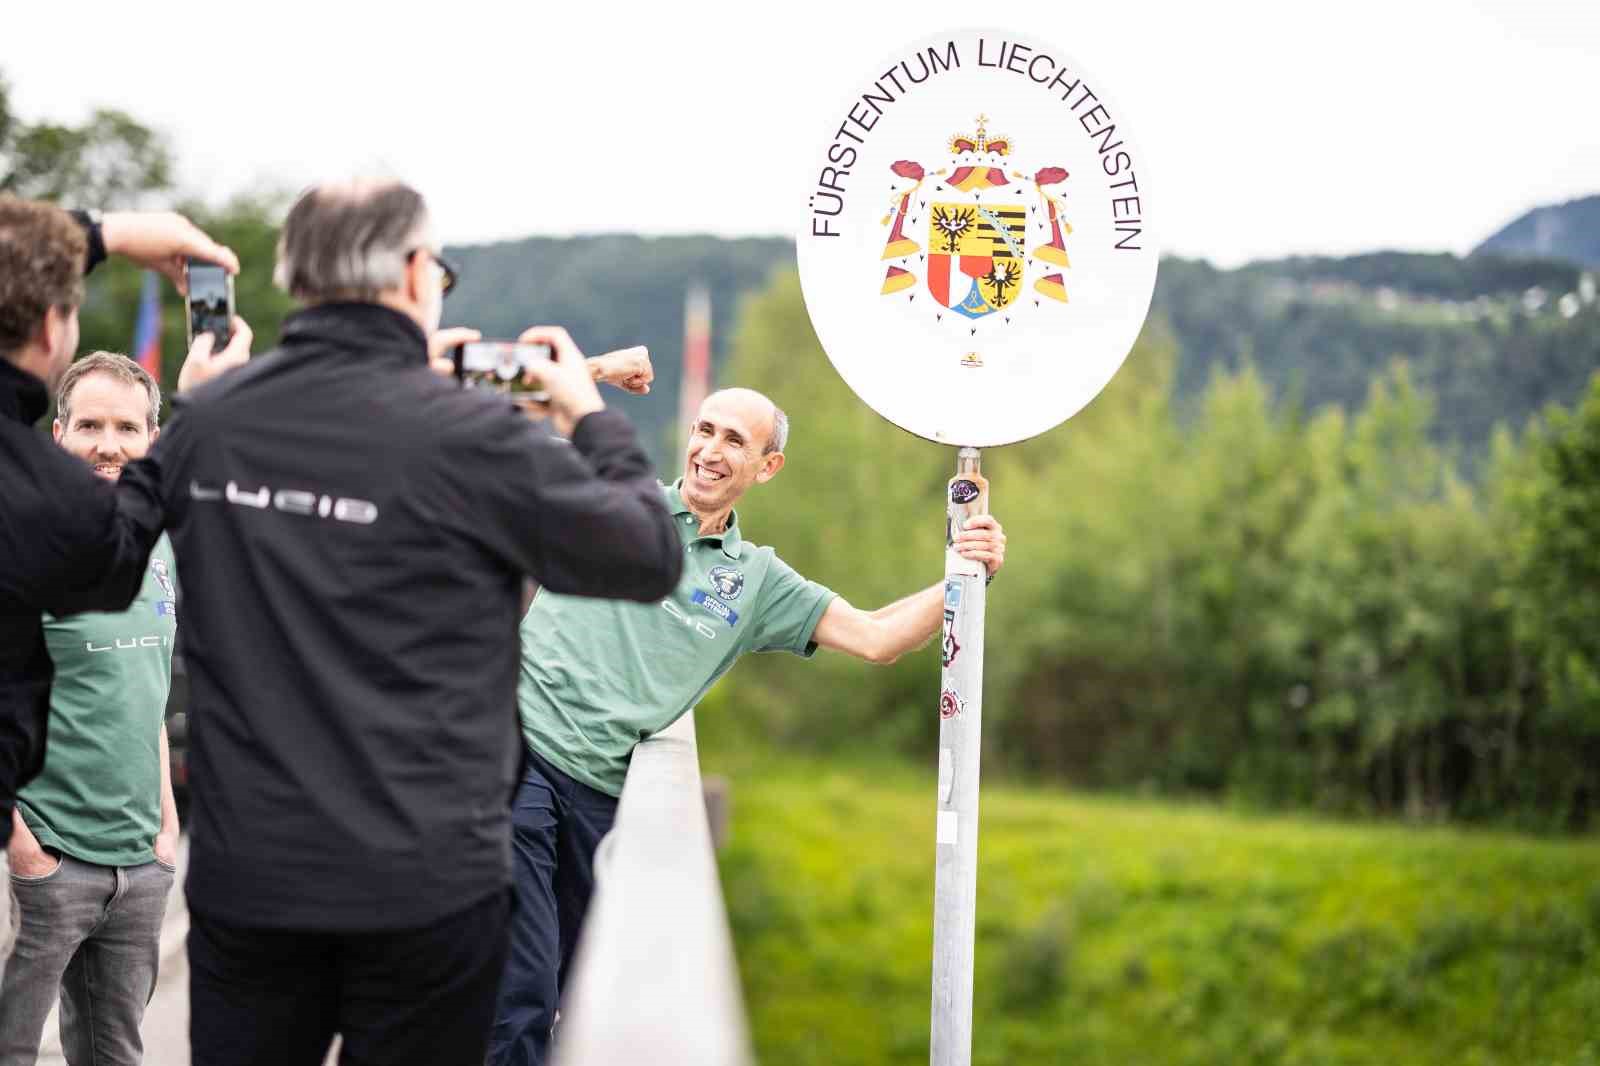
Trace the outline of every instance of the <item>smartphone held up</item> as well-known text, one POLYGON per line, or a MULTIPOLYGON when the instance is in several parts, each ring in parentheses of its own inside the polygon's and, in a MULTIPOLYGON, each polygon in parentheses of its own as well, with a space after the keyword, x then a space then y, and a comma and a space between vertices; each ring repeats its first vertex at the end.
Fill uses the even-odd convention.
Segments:
POLYGON ((549 344, 488 340, 477 340, 458 345, 450 351, 456 377, 465 388, 491 388, 501 392, 516 394, 516 398, 542 403, 549 402, 548 394, 525 381, 526 372, 531 368, 553 361, 555 352, 549 344))
POLYGON ((209 332, 215 336, 213 351, 221 351, 231 340, 231 325, 235 310, 233 277, 220 265, 192 258, 186 262, 186 310, 187 338, 190 348, 202 333, 209 332))

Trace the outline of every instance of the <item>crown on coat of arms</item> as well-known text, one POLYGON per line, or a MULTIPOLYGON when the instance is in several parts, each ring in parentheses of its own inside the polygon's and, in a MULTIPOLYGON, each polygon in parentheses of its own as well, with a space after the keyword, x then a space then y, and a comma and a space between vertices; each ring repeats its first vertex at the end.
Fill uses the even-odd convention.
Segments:
POLYGON ((976 120, 978 125, 976 134, 957 134, 951 138, 949 147, 953 154, 974 152, 979 153, 992 153, 1003 157, 1010 154, 1013 146, 1010 137, 989 137, 986 130, 987 116, 979 115, 976 120))

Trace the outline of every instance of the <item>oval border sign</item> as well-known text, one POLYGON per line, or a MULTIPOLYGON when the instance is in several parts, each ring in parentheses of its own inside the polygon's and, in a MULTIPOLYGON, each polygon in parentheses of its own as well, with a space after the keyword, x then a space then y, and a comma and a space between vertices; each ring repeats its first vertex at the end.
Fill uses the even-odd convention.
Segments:
POLYGON ((1149 180, 1124 115, 1098 80, 1053 45, 1007 31, 977 29, 938 34, 904 48, 855 83, 824 129, 796 241, 806 308, 829 359, 857 395, 891 422, 929 440, 968 446, 1001 446, 1043 433, 1081 410, 1113 377, 1137 338, 1149 308, 1158 265, 1149 180))

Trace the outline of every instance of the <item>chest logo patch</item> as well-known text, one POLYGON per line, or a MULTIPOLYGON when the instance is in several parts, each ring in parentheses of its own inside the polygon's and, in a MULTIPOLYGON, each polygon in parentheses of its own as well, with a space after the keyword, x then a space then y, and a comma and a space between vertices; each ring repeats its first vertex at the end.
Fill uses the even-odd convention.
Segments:
POLYGON ((717 566, 710 569, 709 576, 719 596, 726 600, 734 600, 738 598, 744 587, 745 580, 742 572, 728 567, 717 566))

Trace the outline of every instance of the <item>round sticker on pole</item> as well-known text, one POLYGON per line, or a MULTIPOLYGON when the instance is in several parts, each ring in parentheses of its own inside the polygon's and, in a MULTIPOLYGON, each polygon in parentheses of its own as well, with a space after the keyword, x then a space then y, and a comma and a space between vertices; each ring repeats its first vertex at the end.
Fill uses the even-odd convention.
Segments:
POLYGON ((937 35, 909 45, 842 89, 848 92, 819 134, 796 246, 806 306, 827 355, 853 391, 889 421, 931 441, 979 447, 1017 442, 1048 430, 1082 409, 1112 378, 1140 333, 1158 270, 1150 184, 1130 126, 1103 84, 1057 47, 1004 30, 966 30, 937 35))

